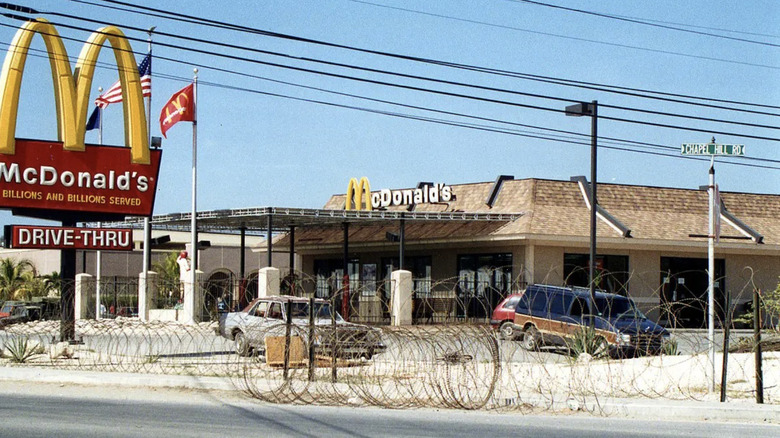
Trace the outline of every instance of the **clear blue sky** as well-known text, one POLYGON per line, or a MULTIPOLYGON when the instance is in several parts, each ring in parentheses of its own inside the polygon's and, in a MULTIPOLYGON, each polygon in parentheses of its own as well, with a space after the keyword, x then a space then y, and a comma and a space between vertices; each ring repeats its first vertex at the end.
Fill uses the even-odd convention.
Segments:
MULTIPOLYGON (((561 113, 483 101, 488 99, 562 110, 566 102, 464 87, 338 67, 171 38, 157 34, 153 65, 152 135, 159 136, 158 116, 165 101, 199 70, 198 141, 199 210, 262 206, 321 207, 332 194, 343 193, 350 177, 368 176, 373 189, 414 187, 420 180, 453 184, 494 180, 498 174, 567 180, 574 175, 589 175, 589 119, 566 117, 561 113), (558 134, 502 123, 513 123, 585 134, 582 145, 421 121, 318 103, 311 100, 384 112, 513 130, 544 138, 558 134), (239 60, 251 59, 396 84, 475 96, 482 101, 346 80, 239 60), (454 113, 444 114, 330 93, 341 93, 454 113), (239 59, 190 52, 163 44, 231 55, 239 59), (462 114, 491 120, 465 119, 462 114)), ((549 0, 544 3, 588 11, 580 12, 511 0, 459 0, 437 1, 385 0, 207 1, 193 0, 185 2, 136 1, 132 3, 227 23, 365 49, 540 76, 773 106, 748 108, 780 115, 780 1, 575 1, 549 0)), ((48 11, 116 24, 132 37, 146 40, 146 33, 130 29, 155 27, 158 32, 403 74, 579 101, 599 100, 599 135, 626 141, 599 143, 640 151, 626 140, 676 148, 685 142, 707 142, 714 134, 718 142, 745 144, 748 156, 774 161, 730 160, 775 167, 771 169, 730 165, 720 158, 716 167, 720 190, 780 194, 780 143, 750 138, 743 135, 780 138, 780 130, 627 112, 608 105, 780 127, 778 116, 738 113, 420 63, 98 7, 112 5, 101 0, 69 1, 15 0, 19 4, 39 9, 50 21, 95 30, 100 25, 44 12, 48 11), (611 117, 698 128, 698 132, 613 121, 611 117), (734 135, 708 133, 723 130, 734 135)), ((671 158, 600 148, 598 181, 694 189, 707 183, 708 162, 683 160, 675 150, 664 150, 671 158)), ((155 214, 186 212, 190 207, 192 128, 188 122, 172 127, 165 141, 155 214)), ((25 72, 17 137, 53 139, 57 138, 48 62, 34 51, 25 72)), ((104 144, 123 144, 121 104, 107 108, 104 144)), ((58 26, 67 48, 73 64, 89 32, 58 26)), ((0 16, 0 49, 5 50, 20 22, 0 16)), ((117 78, 116 69, 99 69, 93 85, 108 88, 117 78)), ((1 223, 26 223, 31 221, 0 212, 1 223)), ((139 62, 147 44, 133 41, 139 62)), ((115 66, 110 50, 104 50, 101 61, 115 66)), ((86 142, 97 143, 96 133, 89 132, 86 142)), ((42 40, 37 38, 33 48, 43 50, 42 40)))

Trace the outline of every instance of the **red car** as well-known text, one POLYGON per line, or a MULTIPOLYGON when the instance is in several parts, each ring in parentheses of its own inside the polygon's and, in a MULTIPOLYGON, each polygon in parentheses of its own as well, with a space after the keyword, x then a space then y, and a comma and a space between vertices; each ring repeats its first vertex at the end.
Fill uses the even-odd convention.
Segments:
POLYGON ((490 323, 493 328, 499 331, 499 334, 502 339, 512 340, 521 335, 520 330, 514 326, 515 309, 523 293, 517 293, 508 296, 496 306, 492 313, 490 323))

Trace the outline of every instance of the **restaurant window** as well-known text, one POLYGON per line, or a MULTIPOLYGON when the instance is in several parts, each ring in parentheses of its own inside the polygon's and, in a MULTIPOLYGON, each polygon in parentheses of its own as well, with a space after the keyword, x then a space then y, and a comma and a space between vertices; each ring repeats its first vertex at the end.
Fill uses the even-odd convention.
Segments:
POLYGON ((471 254, 458 256, 458 294, 463 307, 464 316, 484 317, 507 295, 511 293, 512 283, 512 253, 498 253, 496 254, 471 254))
MULTIPOLYGON (((417 297, 425 297, 430 296, 432 285, 432 256, 412 256, 404 258, 404 269, 410 271, 412 275, 413 285, 413 289, 417 297)), ((400 263, 398 257, 386 257, 381 259, 381 275, 385 280, 385 291, 389 298, 391 275, 393 271, 399 269, 400 263)))
MULTIPOLYGON (((327 260, 315 260, 314 264, 314 268, 316 280, 315 293, 315 297, 320 298, 329 299, 336 293, 342 289, 344 272, 344 264, 342 259, 331 259, 327 260)), ((358 285, 360 280, 359 259, 355 258, 349 260, 348 266, 350 285, 358 285)))
MULTIPOLYGON (((629 257, 622 255, 599 255, 596 257, 594 278, 596 288, 612 293, 627 295, 628 291, 629 271, 629 257)), ((573 286, 589 287, 589 254, 578 254, 568 253, 564 255, 564 280, 566 285, 573 286)))

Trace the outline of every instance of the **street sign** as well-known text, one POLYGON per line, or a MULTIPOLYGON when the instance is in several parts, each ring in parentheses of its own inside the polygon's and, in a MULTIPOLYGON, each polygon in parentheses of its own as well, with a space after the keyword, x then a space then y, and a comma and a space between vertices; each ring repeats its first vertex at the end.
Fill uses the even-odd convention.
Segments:
POLYGON ((745 145, 736 144, 699 143, 683 143, 681 149, 682 155, 708 155, 731 156, 744 156, 745 145))

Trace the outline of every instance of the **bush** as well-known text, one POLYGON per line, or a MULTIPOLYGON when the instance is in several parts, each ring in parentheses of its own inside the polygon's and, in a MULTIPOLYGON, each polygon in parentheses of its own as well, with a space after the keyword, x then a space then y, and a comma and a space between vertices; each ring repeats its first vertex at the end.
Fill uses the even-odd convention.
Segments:
POLYGON ((28 338, 24 337, 15 337, 5 344, 4 350, 9 352, 11 361, 15 363, 24 363, 31 357, 37 354, 43 354, 43 347, 39 344, 29 342, 28 338))
POLYGON ((608 346, 606 340, 596 332, 595 328, 588 326, 584 326, 576 331, 573 336, 568 342, 569 352, 576 358, 583 354, 587 354, 594 358, 602 358, 607 356, 608 352, 608 346))

